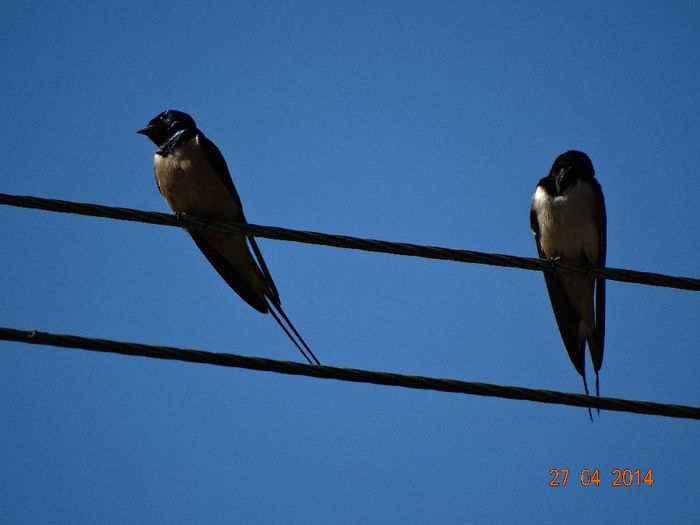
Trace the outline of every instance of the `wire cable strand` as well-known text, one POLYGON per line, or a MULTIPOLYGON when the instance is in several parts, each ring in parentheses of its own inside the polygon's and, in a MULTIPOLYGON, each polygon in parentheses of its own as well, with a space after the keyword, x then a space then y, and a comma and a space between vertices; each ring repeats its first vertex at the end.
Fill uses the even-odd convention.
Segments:
POLYGON ((177 215, 69 201, 0 193, 0 204, 63 213, 67 213, 184 228, 230 232, 241 232, 263 238, 399 255, 514 268, 536 271, 585 274, 610 280, 694 291, 700 291, 700 279, 675 276, 617 268, 588 266, 564 260, 552 260, 421 245, 289 229, 200 218, 188 215, 177 215))
POLYGON ((0 327, 0 340, 94 351, 207 364, 213 365, 345 381, 426 390, 523 400, 545 403, 594 408, 605 410, 700 420, 700 407, 696 407, 603 397, 511 386, 498 385, 376 371, 308 364, 231 354, 118 341, 0 327))

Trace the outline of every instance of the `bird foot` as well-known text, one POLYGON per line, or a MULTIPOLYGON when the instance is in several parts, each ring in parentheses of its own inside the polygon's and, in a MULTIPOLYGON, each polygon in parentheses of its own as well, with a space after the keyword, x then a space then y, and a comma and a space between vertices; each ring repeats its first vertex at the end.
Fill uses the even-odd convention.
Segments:
POLYGON ((559 262, 561 259, 560 255, 556 257, 549 257, 548 259, 551 265, 553 272, 554 273, 558 275, 559 274, 557 266, 555 263, 559 262))

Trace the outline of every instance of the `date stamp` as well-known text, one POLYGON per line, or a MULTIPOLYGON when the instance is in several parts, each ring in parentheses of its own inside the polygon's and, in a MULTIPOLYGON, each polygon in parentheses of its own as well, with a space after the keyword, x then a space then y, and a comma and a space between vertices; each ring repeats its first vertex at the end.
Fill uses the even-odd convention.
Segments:
POLYGON ((549 487, 565 487, 569 483, 573 483, 580 482, 581 486, 588 487, 601 485, 615 487, 640 487, 645 486, 652 487, 655 481, 653 477, 652 469, 645 470, 639 469, 628 469, 612 468, 610 480, 601 479, 600 469, 583 469, 579 472, 575 472, 571 482, 570 477, 571 471, 567 468, 554 468, 549 470, 549 474, 551 478, 549 482, 549 487), (575 478, 578 473, 578 480, 575 478))

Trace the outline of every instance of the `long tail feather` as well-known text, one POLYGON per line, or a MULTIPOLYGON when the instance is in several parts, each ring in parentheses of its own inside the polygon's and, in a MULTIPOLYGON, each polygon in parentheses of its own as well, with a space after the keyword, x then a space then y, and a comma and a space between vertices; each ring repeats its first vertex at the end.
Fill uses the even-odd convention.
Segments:
POLYGON ((279 292, 278 291, 267 266, 260 250, 254 237, 248 234, 247 239, 255 255, 255 257, 262 272, 269 290, 273 302, 278 303, 280 302, 279 292))
MULTIPOLYGON (((599 380, 599 374, 597 370, 596 373, 596 394, 599 398, 600 397, 599 380)), ((600 410, 598 407, 597 409, 597 413, 599 416, 600 412, 600 410)))
POLYGON ((282 309, 270 302, 270 308, 269 310, 275 320, 289 338, 302 354, 309 364, 315 364, 319 365, 321 364, 297 331, 282 309), (302 344, 303 348, 292 335, 286 325, 282 321, 278 315, 278 312, 284 319, 302 344))
POLYGON ((286 322, 308 353, 312 358, 317 365, 321 364, 312 351, 299 332, 298 332, 293 324, 281 307, 280 305, 273 305, 277 310, 278 312, 286 322))
MULTIPOLYGON (((582 375, 584 386, 584 388, 586 395, 590 395, 585 374, 586 373, 582 374, 582 375)), ((590 421, 592 422, 592 415, 591 408, 587 406, 588 410, 588 413, 590 421)))
POLYGON ((319 361, 313 353, 308 345, 296 329, 282 308, 280 302, 279 294, 259 248, 255 239, 252 235, 248 235, 247 238, 263 275, 268 288, 266 294, 270 313, 272 314, 276 321, 310 364, 315 364, 320 365, 319 361), (289 330, 290 328, 297 339, 292 336, 289 330), (279 316, 285 321, 287 326, 282 322, 279 316))

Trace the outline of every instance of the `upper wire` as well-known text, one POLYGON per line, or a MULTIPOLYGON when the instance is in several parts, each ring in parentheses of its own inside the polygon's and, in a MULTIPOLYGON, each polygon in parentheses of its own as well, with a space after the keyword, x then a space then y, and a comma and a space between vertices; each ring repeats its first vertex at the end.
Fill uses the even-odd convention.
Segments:
POLYGON ((188 215, 176 215, 94 204, 0 193, 0 204, 55 212, 68 213, 169 226, 228 232, 243 232, 256 237, 391 254, 524 269, 533 271, 554 272, 589 275, 608 280, 696 291, 700 291, 700 279, 617 268, 590 266, 561 259, 553 260, 413 244, 322 233, 201 218, 188 215))

